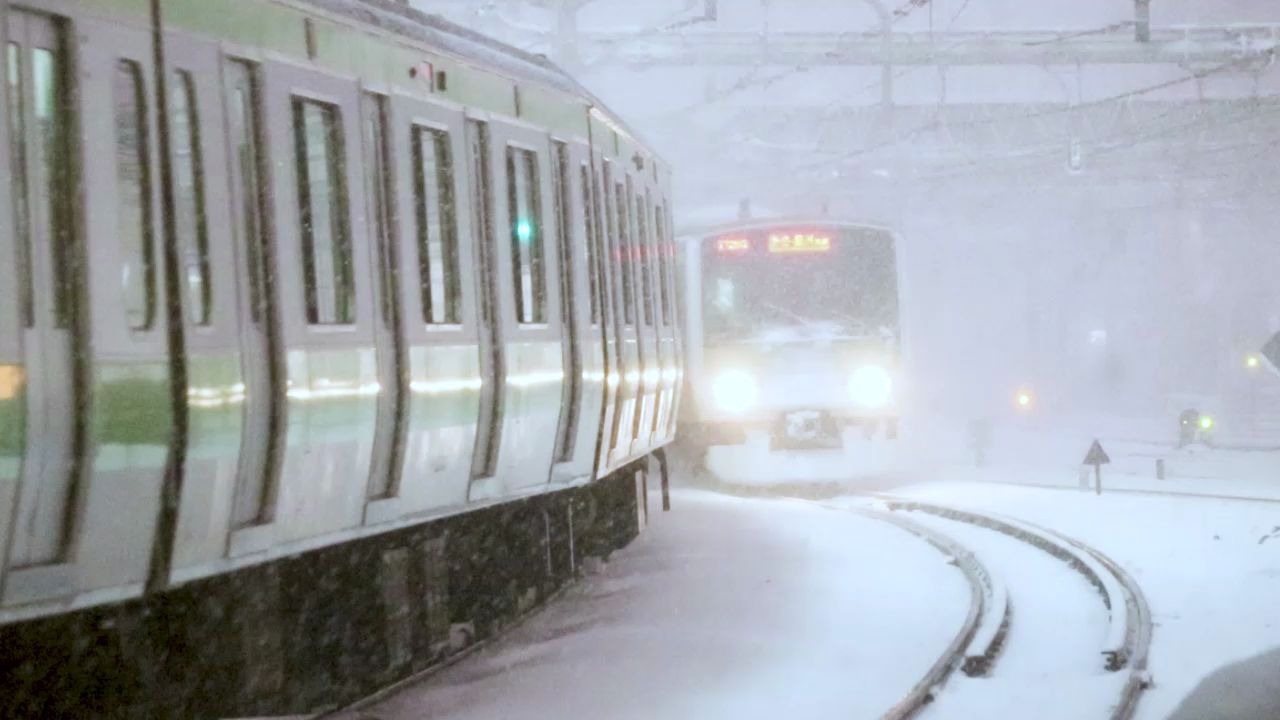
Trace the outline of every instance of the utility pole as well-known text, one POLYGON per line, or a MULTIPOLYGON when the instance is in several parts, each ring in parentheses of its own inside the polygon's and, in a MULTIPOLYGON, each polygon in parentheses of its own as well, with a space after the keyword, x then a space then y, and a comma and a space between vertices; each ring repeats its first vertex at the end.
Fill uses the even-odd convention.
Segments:
POLYGON ((878 16, 881 33, 881 57, 882 63, 881 102, 883 107, 886 111, 893 106, 893 56, 894 42, 892 22, 892 16, 881 0, 862 0, 867 4, 871 6, 878 16))
POLYGON ((1150 13, 1150 4, 1151 0, 1134 0, 1135 4, 1135 38, 1138 43, 1146 43, 1150 42, 1151 36, 1150 13))
POLYGON ((557 62, 566 67, 574 67, 579 64, 578 27, 577 19, 579 11, 586 5, 589 0, 560 0, 556 9, 556 26, 553 47, 553 56, 557 62))

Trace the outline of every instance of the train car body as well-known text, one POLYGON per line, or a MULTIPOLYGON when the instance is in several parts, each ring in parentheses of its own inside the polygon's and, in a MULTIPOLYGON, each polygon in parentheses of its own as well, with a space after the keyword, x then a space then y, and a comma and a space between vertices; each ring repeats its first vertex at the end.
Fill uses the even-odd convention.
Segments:
POLYGON ((898 288, 898 243, 895 234, 882 227, 826 219, 747 221, 688 233, 683 242, 688 372, 681 431, 698 450, 743 457, 758 471, 758 456, 774 452, 852 450, 855 436, 896 438, 898 425, 901 339, 898 288))
MULTIPOLYGON (((21 640, 83 610, 143 605, 194 582, 216 597, 246 592, 239 578, 306 558, 306 572, 324 573, 335 549, 360 545, 389 563, 373 579, 410 572, 384 554, 404 547, 406 533, 439 535, 431 523, 530 500, 544 515, 528 521, 546 536, 514 554, 550 555, 551 532, 579 488, 631 480, 648 455, 672 440, 681 360, 675 314, 668 169, 619 119, 555 66, 389 0, 0 0, 8 41, 0 161, 13 170, 0 181, 14 211, 0 214, 0 633, 15 639, 4 652, 21 653, 21 640)), ((275 588, 269 603, 287 608, 289 589, 275 588)))

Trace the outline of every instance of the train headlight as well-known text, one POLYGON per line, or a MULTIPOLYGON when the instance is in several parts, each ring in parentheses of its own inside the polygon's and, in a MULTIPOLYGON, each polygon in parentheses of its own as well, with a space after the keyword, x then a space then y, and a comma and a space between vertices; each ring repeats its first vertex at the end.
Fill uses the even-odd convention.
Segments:
POLYGON ((893 381, 891 375, 885 368, 875 365, 867 365, 859 368, 852 374, 849 383, 849 391, 854 403, 861 408, 871 410, 883 409, 891 402, 893 390, 893 381))
POLYGON ((712 385, 712 395, 715 403, 721 410, 735 414, 742 413, 750 409, 755 405, 758 398, 758 388, 755 380, 750 373, 739 369, 730 369, 720 372, 714 379, 712 385))

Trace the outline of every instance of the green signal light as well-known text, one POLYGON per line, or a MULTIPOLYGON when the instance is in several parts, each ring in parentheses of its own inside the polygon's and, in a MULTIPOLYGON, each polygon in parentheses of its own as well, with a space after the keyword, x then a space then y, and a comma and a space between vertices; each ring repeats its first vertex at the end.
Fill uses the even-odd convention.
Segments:
POLYGON ((528 244, 533 239, 533 227, 529 221, 525 219, 519 219, 516 224, 516 235, 521 244, 528 244))

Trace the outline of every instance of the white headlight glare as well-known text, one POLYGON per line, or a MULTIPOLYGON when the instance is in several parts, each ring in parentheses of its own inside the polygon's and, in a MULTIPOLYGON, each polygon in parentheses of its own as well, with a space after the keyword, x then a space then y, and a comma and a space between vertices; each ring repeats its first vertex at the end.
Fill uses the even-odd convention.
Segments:
POLYGON ((874 365, 867 365, 857 369, 850 378, 849 387, 851 397, 854 403, 864 409, 876 410, 881 409, 888 405, 892 397, 893 383, 890 373, 882 367, 874 365))
POLYGON ((732 413, 742 413, 754 406, 758 397, 758 389, 754 378, 746 371, 736 369, 724 370, 716 376, 712 385, 712 396, 717 406, 722 410, 732 413))

